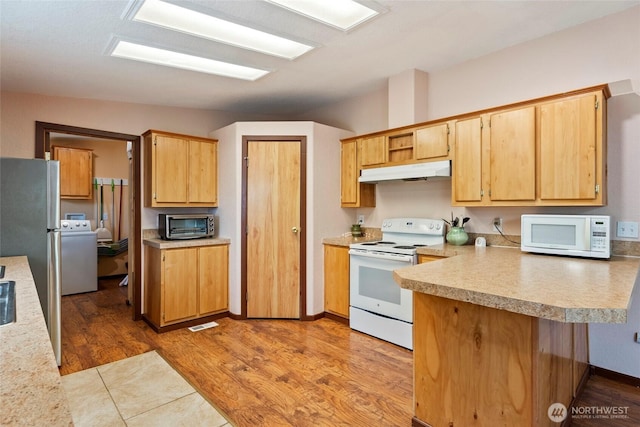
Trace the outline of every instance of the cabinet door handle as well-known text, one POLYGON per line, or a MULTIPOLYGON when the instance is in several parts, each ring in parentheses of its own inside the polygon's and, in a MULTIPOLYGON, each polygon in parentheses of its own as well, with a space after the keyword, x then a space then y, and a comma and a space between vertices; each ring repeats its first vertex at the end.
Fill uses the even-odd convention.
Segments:
POLYGON ((295 234, 296 234, 301 230, 298 227, 294 226, 291 231, 295 234))

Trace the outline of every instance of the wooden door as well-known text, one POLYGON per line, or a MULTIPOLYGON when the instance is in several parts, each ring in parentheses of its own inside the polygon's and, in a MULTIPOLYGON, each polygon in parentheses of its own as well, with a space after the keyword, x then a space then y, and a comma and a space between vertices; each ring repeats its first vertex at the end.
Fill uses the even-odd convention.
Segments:
POLYGON ((490 199, 494 201, 535 200, 536 196, 535 178, 536 168, 535 156, 536 152, 535 125, 535 106, 498 113, 490 116, 490 199))
POLYGON ((325 311, 348 318, 349 316, 349 306, 350 296, 349 292, 350 268, 349 248, 340 246, 324 245, 324 263, 325 311))
POLYGON ((217 206, 217 142, 211 141, 192 140, 189 142, 188 193, 188 201, 191 203, 205 203, 211 206, 217 206))
POLYGON ((246 211, 246 295, 247 317, 256 318, 300 318, 301 294, 301 239, 302 235, 301 196, 301 140, 247 140, 246 211))
POLYGON ((198 314, 201 315, 226 310, 228 309, 228 271, 229 267, 228 250, 228 245, 221 245, 219 246, 212 246, 200 247, 198 250, 198 272, 199 276, 198 283, 198 314))
POLYGON ((456 122, 455 149, 453 167, 453 181, 454 201, 459 202, 480 202, 482 199, 482 160, 481 156, 482 148, 482 121, 480 117, 470 118, 456 122))
POLYGON ((357 149, 356 140, 350 140, 352 141, 343 142, 341 146, 341 202, 342 206, 357 206, 358 200, 358 188, 359 184, 358 179, 357 154, 357 149))
POLYGON ((386 152, 387 148, 386 143, 386 138, 383 134, 383 136, 364 138, 361 141, 361 165, 364 166, 380 165, 384 164, 387 160, 386 152))
POLYGON ((163 324, 178 320, 196 316, 197 312, 197 282, 198 278, 197 271, 197 248, 185 248, 183 249, 176 249, 164 250, 162 254, 163 275, 162 282, 162 286, 163 324))
POLYGON ((416 149, 415 158, 418 160, 441 157, 447 156, 449 152, 449 143, 448 139, 449 135, 449 127, 447 123, 441 123, 443 124, 434 125, 422 128, 416 130, 415 135, 415 143, 416 149))
POLYGON ((53 146, 53 159, 60 161, 60 197, 63 199, 93 199, 92 187, 93 179, 92 161, 93 157, 92 150, 77 148, 53 146))
POLYGON ((160 203, 187 203, 188 158, 189 148, 188 141, 183 139, 161 135, 154 135, 154 151, 155 155, 153 168, 154 172, 153 178, 155 182, 155 202, 160 203))
POLYGON ((562 199, 572 200, 581 199, 591 200, 596 198, 596 125, 597 99, 595 95, 588 96, 545 104, 540 107, 540 165, 541 199, 545 200, 562 199))

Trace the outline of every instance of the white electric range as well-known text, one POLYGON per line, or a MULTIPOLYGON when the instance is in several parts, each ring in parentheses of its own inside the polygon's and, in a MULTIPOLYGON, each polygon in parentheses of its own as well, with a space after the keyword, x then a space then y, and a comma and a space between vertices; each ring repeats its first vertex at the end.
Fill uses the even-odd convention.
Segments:
POLYGON ((350 328, 413 350, 412 328, 413 324, 413 296, 412 291, 400 288, 393 278, 393 270, 404 267, 417 264, 417 249, 420 247, 444 244, 445 224, 442 219, 411 218, 393 218, 383 220, 381 228, 382 232, 382 241, 350 244, 350 328))

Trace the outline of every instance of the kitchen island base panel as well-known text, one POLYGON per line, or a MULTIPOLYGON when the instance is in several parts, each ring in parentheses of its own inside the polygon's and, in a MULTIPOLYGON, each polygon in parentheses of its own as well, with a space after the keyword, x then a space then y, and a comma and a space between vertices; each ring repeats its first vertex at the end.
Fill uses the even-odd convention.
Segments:
POLYGON ((556 426, 546 413, 552 403, 560 403, 569 408, 577 387, 588 368, 584 352, 586 336, 581 330, 587 326, 552 321, 415 292, 414 297, 414 425, 446 426, 487 425, 556 426))

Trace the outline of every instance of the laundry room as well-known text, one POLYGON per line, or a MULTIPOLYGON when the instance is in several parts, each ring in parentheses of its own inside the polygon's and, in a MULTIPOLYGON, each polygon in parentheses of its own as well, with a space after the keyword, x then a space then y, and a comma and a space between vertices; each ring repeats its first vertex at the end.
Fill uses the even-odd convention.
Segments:
POLYGON ((62 231, 63 283, 62 295, 66 295, 96 290, 97 279, 122 277, 122 285, 126 285, 128 253, 129 217, 129 180, 130 168, 126 141, 120 141, 55 133, 51 133, 50 137, 53 159, 60 161, 60 183, 62 231), (65 282, 69 283, 75 281, 80 283, 76 285, 69 284, 65 290, 65 282), (65 280, 65 273, 70 280, 65 280), (95 246, 93 250, 88 246, 95 246))

